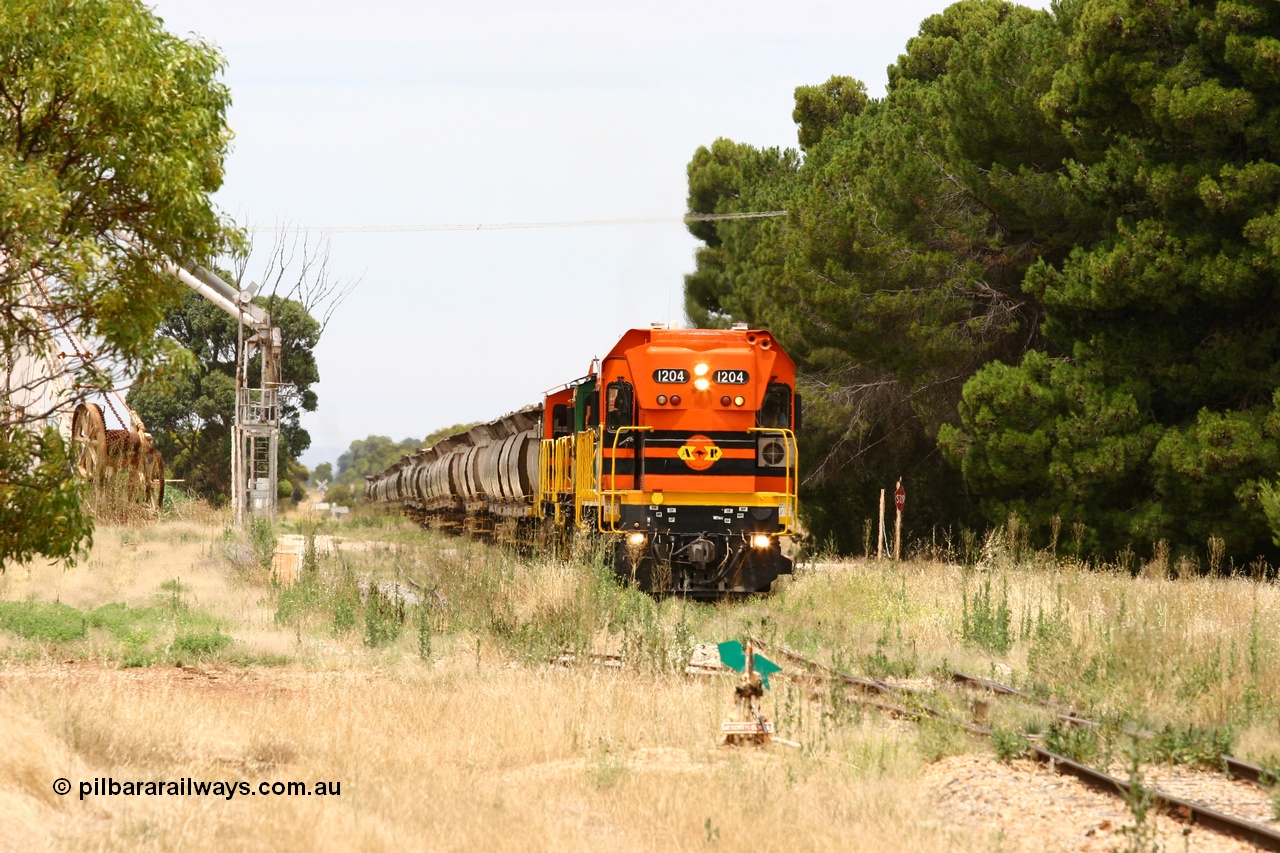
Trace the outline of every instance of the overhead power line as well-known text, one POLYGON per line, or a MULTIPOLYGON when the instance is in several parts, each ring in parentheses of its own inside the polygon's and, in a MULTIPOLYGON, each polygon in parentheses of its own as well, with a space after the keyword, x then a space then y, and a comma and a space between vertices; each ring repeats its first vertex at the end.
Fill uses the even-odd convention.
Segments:
POLYGON ((319 226, 248 226, 249 233, 303 233, 403 233, 561 228, 602 227, 625 225, 642 225, 767 218, 786 216, 787 210, 718 214, 689 214, 683 217, 660 217, 557 221, 461 224, 391 225, 319 226))

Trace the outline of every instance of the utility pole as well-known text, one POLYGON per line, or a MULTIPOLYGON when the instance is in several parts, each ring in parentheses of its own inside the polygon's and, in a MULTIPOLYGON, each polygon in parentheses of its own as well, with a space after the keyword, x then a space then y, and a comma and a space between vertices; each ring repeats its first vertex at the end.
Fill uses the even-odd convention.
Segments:
POLYGON ((900 546, 901 548, 901 535, 902 517, 905 506, 905 491, 902 485, 902 479, 899 478, 896 485, 895 494, 895 504, 896 510, 895 531, 894 560, 897 561, 901 559, 900 546))
POLYGON ((879 515, 879 522, 877 546, 877 561, 884 559, 885 539, 885 490, 882 488, 880 492, 879 515))

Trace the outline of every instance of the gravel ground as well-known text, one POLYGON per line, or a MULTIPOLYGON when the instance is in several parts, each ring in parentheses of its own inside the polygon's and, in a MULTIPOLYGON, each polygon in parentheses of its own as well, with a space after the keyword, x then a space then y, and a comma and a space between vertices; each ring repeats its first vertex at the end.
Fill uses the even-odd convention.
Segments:
MULTIPOLYGON (((1203 772, 1184 767, 1154 766, 1143 769, 1146 783, 1168 794, 1205 805, 1230 816, 1245 819, 1274 830, 1280 829, 1280 823, 1273 819, 1272 799, 1270 793, 1254 784, 1243 780, 1229 780, 1220 774, 1203 772)), ((1113 775, 1121 771, 1113 770, 1113 775)))
MULTIPOLYGON (((960 832, 989 836, 992 850, 1013 851, 1086 851, 1100 853, 1131 848, 1133 838, 1119 831, 1133 825, 1132 815, 1122 799, 1092 789, 1075 778, 1052 772, 1039 763, 1022 759, 1006 766, 987 756, 967 755, 947 757, 925 769, 922 781, 938 805, 942 818, 960 832)), ((1174 794, 1259 820, 1270 827, 1270 797, 1250 784, 1229 781, 1216 774, 1199 773, 1181 768, 1159 768, 1151 772, 1147 781, 1174 794), (1258 811, 1265 800, 1265 811, 1258 811)), ((1155 837, 1151 839, 1164 851, 1204 851, 1208 853, 1231 853, 1256 849, 1253 845, 1158 815, 1154 817, 1155 837)))

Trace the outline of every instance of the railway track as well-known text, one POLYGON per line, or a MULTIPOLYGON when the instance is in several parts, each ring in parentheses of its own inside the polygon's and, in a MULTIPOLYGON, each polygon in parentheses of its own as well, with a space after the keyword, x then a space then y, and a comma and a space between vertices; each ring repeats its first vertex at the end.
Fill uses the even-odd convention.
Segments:
MULTIPOLYGON (((952 670, 950 676, 955 683, 987 690, 997 694, 1017 697, 1054 711, 1056 720, 1067 724, 1096 727, 1100 724, 1067 707, 1039 697, 1005 684, 981 677, 952 670)), ((1274 772, 1260 766, 1226 754, 1220 754, 1219 759, 1228 775, 1262 786, 1270 786, 1278 781, 1274 772)), ((1124 727, 1123 733, 1137 738, 1146 739, 1153 737, 1155 733, 1124 727)))
MULTIPOLYGON (((759 649, 787 659, 805 668, 806 672, 785 668, 776 675, 807 686, 837 681, 858 691, 857 703, 903 719, 918 721, 928 717, 951 725, 977 737, 992 738, 995 730, 929 705, 926 691, 852 674, 824 664, 786 647, 752 638, 752 643, 759 649)), ((1175 795, 1155 787, 1143 786, 1143 792, 1157 809, 1176 820, 1245 841, 1263 850, 1280 851, 1280 831, 1225 812, 1211 805, 1175 795)), ((1055 772, 1070 775, 1097 791, 1124 798, 1134 795, 1133 783, 1030 742, 1029 755, 1055 772)), ((1100 727, 1100 723, 1081 714, 1077 709, 1036 696, 1003 683, 953 670, 949 676, 955 684, 1033 703, 1052 712, 1056 721, 1071 726, 1100 727)), ((1270 770, 1225 754, 1220 756, 1225 775, 1264 787, 1277 781, 1270 770)), ((593 654, 587 657, 588 662, 611 668, 623 668, 626 660, 620 655, 593 654)), ((718 664, 692 665, 685 671, 692 675, 719 675, 727 671, 718 664)), ((1136 738, 1151 738, 1153 733, 1127 727, 1121 731, 1136 738)), ((555 661, 562 665, 572 665, 578 658, 565 654, 555 661)))
MULTIPOLYGON (((1157 788, 1146 787, 1145 791, 1155 806, 1174 818, 1246 841, 1261 849, 1280 851, 1280 831, 1224 812, 1209 805, 1173 795, 1157 788)), ((1095 789, 1118 796, 1132 794, 1131 782, 1031 743, 1028 749, 1034 758, 1056 772, 1070 774, 1095 789)), ((902 696, 917 700, 923 699, 923 692, 849 674, 820 663, 785 647, 752 640, 760 647, 824 673, 828 679, 834 678, 856 688, 882 696, 902 696)), ((1081 715, 1076 710, 991 680, 952 671, 951 676, 954 682, 1033 702, 1054 712, 1056 719, 1066 724, 1096 727, 1100 724, 1081 715)), ((992 729, 968 721, 921 703, 915 707, 889 705, 878 701, 875 705, 909 718, 930 717, 948 722, 974 735, 991 738, 995 733, 992 729)), ((1220 758, 1229 775, 1261 785, 1272 782, 1273 776, 1262 767, 1223 754, 1220 758)), ((1126 733, 1140 738, 1152 736, 1149 732, 1127 729, 1126 733)))

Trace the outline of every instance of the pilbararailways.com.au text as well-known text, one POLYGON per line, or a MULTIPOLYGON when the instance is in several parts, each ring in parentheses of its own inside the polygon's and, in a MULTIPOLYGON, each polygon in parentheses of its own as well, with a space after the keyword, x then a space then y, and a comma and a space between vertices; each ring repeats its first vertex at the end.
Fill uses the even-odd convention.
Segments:
MULTIPOLYGON (((238 796, 341 796, 341 782, 329 781, 303 782, 299 781, 251 783, 247 781, 199 781, 186 777, 176 780, 134 780, 118 781, 110 777, 96 777, 90 781, 79 781, 78 786, 79 799, 83 800, 88 796, 216 796, 229 801, 238 796)), ((54 781, 54 791, 61 795, 69 793, 71 786, 68 780, 61 778, 54 781)))

